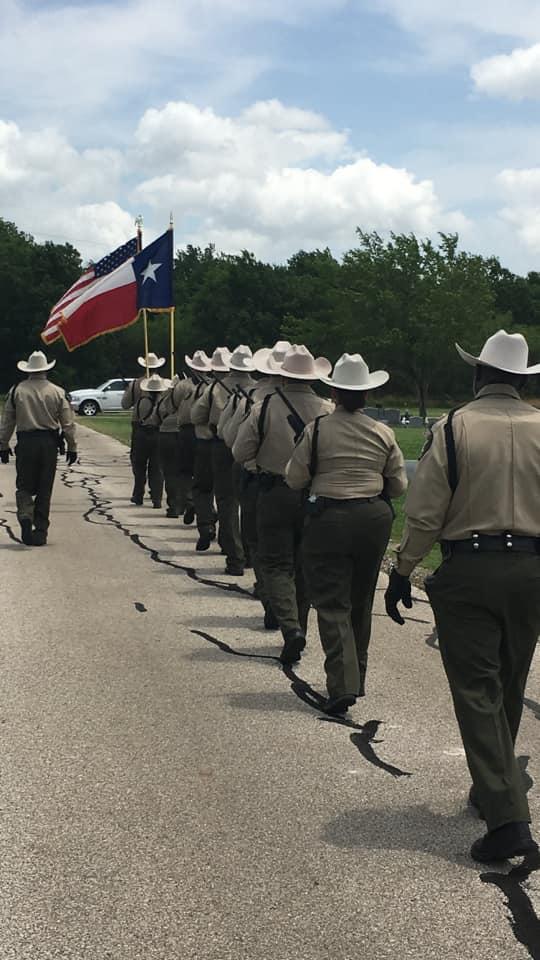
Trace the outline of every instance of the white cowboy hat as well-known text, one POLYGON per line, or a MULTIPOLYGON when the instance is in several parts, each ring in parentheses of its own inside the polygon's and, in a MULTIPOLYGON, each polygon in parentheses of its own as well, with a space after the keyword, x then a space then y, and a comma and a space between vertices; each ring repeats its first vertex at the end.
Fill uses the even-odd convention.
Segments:
POLYGON ((217 372, 229 372, 229 365, 231 354, 230 350, 226 347, 219 347, 214 350, 210 363, 211 363, 211 370, 217 372))
POLYGON ((20 361, 16 364, 18 369, 26 373, 35 373, 48 371, 54 367, 56 363, 56 359, 49 363, 48 363, 45 354, 41 351, 35 351, 29 356, 28 361, 20 361))
POLYGON ((163 392, 170 388, 172 380, 162 378, 157 374, 153 374, 148 378, 143 379, 140 384, 140 390, 147 392, 163 392))
POLYGON ((234 350, 229 359, 229 366, 230 370, 242 372, 251 372, 255 370, 253 363, 253 356, 250 347, 242 344, 234 350))
POLYGON ((211 368, 211 360, 204 350, 195 350, 192 358, 186 354, 184 358, 187 366, 193 370, 203 372, 210 372, 211 368))
POLYGON ((288 350, 292 347, 289 341, 277 341, 272 348, 262 348, 256 351, 253 357, 253 361, 254 367, 258 372, 267 373, 267 366, 268 358, 271 357, 275 363, 282 363, 288 350))
POLYGON ((344 353, 335 364, 332 377, 321 377, 322 382, 337 389, 357 391, 365 391, 381 386, 389 380, 389 373, 381 369, 370 373, 368 366, 360 354, 352 354, 344 353))
POLYGON ((158 358, 155 353, 149 353, 146 361, 145 357, 138 357, 138 362, 142 367, 150 369, 155 369, 159 368, 165 364, 166 360, 164 357, 158 358))
POLYGON ((503 372, 519 375, 530 375, 540 373, 540 363, 528 368, 528 343, 522 334, 508 334, 502 328, 489 338, 485 343, 478 358, 466 352, 456 343, 456 348, 459 354, 466 363, 474 366, 479 365, 492 367, 503 372))
POLYGON ((303 345, 293 345, 287 352, 282 363, 275 363, 270 355, 268 359, 266 372, 288 378, 302 380, 311 380, 320 379, 331 372, 331 362, 322 357, 315 359, 308 349, 303 345))

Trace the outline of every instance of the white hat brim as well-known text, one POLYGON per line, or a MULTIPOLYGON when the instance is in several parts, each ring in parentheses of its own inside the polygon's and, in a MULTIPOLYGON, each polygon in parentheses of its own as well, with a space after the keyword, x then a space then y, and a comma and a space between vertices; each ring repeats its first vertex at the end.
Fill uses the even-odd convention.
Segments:
POLYGON ((390 378, 389 372, 382 370, 372 372, 364 383, 360 384, 345 384, 337 382, 330 377, 320 377, 322 382, 338 390, 357 391, 367 391, 381 386, 388 382, 390 378))
POLYGON ((222 365, 212 362, 210 367, 210 371, 215 372, 229 372, 230 368, 229 365, 222 365))
POLYGON ((187 366, 191 369, 197 372, 207 373, 211 371, 211 367, 210 364, 198 364, 194 362, 192 358, 187 355, 185 355, 184 359, 187 366))
POLYGON ((151 384, 150 378, 144 378, 140 384, 140 390, 148 392, 163 392, 171 387, 172 383, 171 380, 162 378, 163 387, 162 385, 157 389, 153 388, 153 384, 151 384))
POLYGON ((251 361, 248 365, 238 366, 232 363, 230 363, 229 369, 238 372, 248 372, 246 373, 254 372, 256 368, 251 361))
POLYGON ((540 363, 533 366, 518 370, 505 366, 496 365, 474 356, 461 348, 459 344, 455 343, 456 350, 462 359, 468 364, 472 366, 484 366, 488 367, 519 376, 535 375, 540 373, 540 363))
POLYGON ((288 379, 295 379, 308 381, 313 380, 324 380, 324 377, 328 375, 332 368, 330 362, 323 358, 317 358, 314 362, 314 369, 309 373, 296 373, 284 370, 280 364, 279 369, 268 371, 288 379))
POLYGON ((56 363, 56 359, 49 363, 39 368, 30 367, 27 361, 21 361, 17 362, 17 368, 21 371, 27 373, 37 373, 46 372, 54 367, 56 363))
MULTIPOLYGON (((279 375, 281 369, 270 368, 268 365, 272 352, 270 348, 262 348, 257 350, 253 356, 254 370, 265 375, 279 375)), ((276 360, 272 362, 276 365, 276 360)))
MULTIPOLYGON (((166 362, 166 358, 159 358, 157 363, 153 364, 148 364, 148 369, 157 369, 163 366, 166 362)), ((147 365, 145 358, 141 357, 138 357, 138 361, 139 365, 146 369, 147 365)))

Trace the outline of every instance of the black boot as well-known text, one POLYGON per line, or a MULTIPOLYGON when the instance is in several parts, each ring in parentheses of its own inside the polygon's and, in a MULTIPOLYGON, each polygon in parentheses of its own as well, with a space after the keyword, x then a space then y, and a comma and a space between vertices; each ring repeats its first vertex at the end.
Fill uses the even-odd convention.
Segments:
POLYGON ((47 532, 39 530, 34 530, 32 537, 32 544, 35 546, 41 546, 46 545, 47 541, 47 532))
POLYGON ((345 694, 340 696, 328 699, 323 709, 325 713, 336 716, 343 715, 348 711, 349 707, 354 706, 357 698, 353 695, 349 695, 345 694))
POLYGON ((298 628, 283 632, 284 644, 279 658, 282 664, 290 664, 297 662, 301 659, 301 654, 305 647, 306 643, 306 639, 304 633, 298 628))
POLYGON ((474 842, 470 850, 472 858, 480 862, 488 862, 504 860, 515 857, 538 853, 538 846, 531 835, 529 824, 525 822, 510 822, 496 829, 489 831, 480 839, 474 842))
POLYGON ((191 525, 195 518, 195 511, 193 506, 188 506, 185 511, 183 517, 183 521, 184 525, 191 525))
POLYGON ((26 545, 33 545, 32 521, 29 519, 22 519, 20 522, 21 532, 21 536, 22 542, 26 545))
POLYGON ((209 530, 204 530, 199 532, 199 538, 195 548, 197 552, 203 552, 209 549, 211 542, 211 535, 209 530))

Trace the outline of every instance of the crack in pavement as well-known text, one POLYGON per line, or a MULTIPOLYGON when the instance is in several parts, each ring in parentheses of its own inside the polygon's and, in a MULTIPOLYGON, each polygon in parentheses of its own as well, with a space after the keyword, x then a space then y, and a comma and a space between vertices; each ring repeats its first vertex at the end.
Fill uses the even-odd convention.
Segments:
MULTIPOLYGON (((279 665, 282 671, 291 683, 291 688, 295 695, 307 705, 318 712, 324 712, 326 698, 312 688, 306 681, 299 677, 291 666, 282 664, 278 656, 237 651, 225 642, 203 631, 192 629, 192 633, 210 642, 229 655, 253 659, 262 659, 274 661, 279 665)), ((352 733, 349 739, 367 761, 377 768, 389 773, 396 778, 404 776, 409 777, 411 774, 383 761, 374 751, 372 744, 384 742, 374 738, 382 721, 372 719, 364 724, 359 724, 347 718, 325 716, 319 718, 319 720, 347 727, 359 732, 352 733)))

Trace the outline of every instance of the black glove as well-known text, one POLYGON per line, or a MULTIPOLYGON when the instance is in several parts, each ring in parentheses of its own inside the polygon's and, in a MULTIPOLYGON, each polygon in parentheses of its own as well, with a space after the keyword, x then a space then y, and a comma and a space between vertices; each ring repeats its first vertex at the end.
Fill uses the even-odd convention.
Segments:
POLYGON ((3 464, 8 464, 10 455, 13 455, 11 449, 7 448, 8 449, 0 450, 0 462, 3 464))
POLYGON ((72 465, 77 462, 77 457, 78 455, 76 451, 72 451, 68 450, 66 454, 66 461, 68 465, 72 465))
POLYGON ((395 622, 400 625, 404 625, 405 621, 399 612, 397 604, 401 601, 406 609, 411 609, 413 601, 411 595, 411 585, 409 577, 401 575, 393 568, 390 573, 388 586, 385 595, 385 606, 388 616, 395 622))

